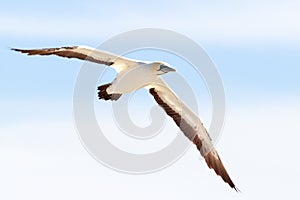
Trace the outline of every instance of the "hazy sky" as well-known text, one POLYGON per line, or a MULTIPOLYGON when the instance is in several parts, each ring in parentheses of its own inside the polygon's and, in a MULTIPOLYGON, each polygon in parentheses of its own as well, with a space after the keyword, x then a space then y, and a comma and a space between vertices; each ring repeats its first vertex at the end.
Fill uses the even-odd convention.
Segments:
MULTIPOLYGON (((154 1, 145 2, 135 1, 128 3, 117 1, 111 1, 104 3, 97 1, 52 1, 43 2, 29 1, 10 1, 2 2, 0 8, 0 112, 0 157, 1 161, 0 174, 1 199, 102 199, 156 199, 160 198, 185 199, 209 198, 238 199, 270 198, 275 199, 298 199, 300 168, 298 140, 300 129, 298 122, 300 114, 300 63, 299 59, 300 51, 300 3, 296 1, 174 1, 170 2, 154 1), (217 148, 227 169, 238 187, 242 190, 242 194, 237 194, 209 169, 193 146, 176 164, 156 173, 145 175, 127 175, 109 169, 95 161, 81 144, 74 124, 72 102, 74 85, 83 61, 62 59, 57 57, 29 57, 10 51, 10 47, 30 48, 37 47, 51 47, 82 44, 96 47, 114 35, 138 28, 163 28, 176 31, 189 37, 203 47, 215 64, 223 81, 226 98, 226 117, 224 127, 217 148)), ((133 119, 143 124, 150 122, 147 115, 132 108, 133 119)), ((129 55, 133 58, 155 60, 160 54, 141 53, 129 55)), ((198 100, 204 106, 210 106, 209 95, 199 89, 198 100)), ((211 109, 204 107, 201 116, 206 124, 210 123, 211 109)), ((96 114, 101 118, 101 109, 108 108, 111 104, 99 101, 96 114)), ((183 66, 166 56, 161 55, 176 68, 183 73, 183 66)), ((148 102, 154 104, 146 92, 140 95, 148 102)), ((107 79, 114 79, 115 72, 108 71, 107 79)), ((124 146, 121 140, 114 142, 124 146)), ((110 126, 115 131, 115 123, 110 126)), ((144 106, 147 112, 151 109, 144 106)))

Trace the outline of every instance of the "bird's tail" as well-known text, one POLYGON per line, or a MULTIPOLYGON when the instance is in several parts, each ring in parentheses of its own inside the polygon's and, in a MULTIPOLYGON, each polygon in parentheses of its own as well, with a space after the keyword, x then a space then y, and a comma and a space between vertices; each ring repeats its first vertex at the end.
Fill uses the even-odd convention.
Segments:
POLYGON ((115 100, 115 101, 119 99, 120 98, 122 94, 108 94, 106 90, 107 90, 107 88, 112 84, 110 83, 106 84, 103 85, 99 86, 98 87, 98 97, 99 99, 110 100, 115 100))

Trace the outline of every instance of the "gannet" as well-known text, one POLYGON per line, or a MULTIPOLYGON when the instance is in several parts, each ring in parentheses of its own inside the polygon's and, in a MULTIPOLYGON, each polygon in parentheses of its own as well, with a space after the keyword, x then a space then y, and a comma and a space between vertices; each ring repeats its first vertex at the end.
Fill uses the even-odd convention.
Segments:
POLYGON ((150 62, 135 60, 115 55, 115 54, 85 46, 67 46, 69 47, 34 49, 19 49, 13 48, 12 50, 24 53, 28 55, 55 55, 70 58, 75 58, 109 66, 115 69, 118 74, 116 78, 110 83, 105 84, 98 87, 98 99, 117 101, 120 98, 122 94, 129 93, 141 88, 146 88, 154 98, 158 105, 162 107, 168 116, 172 118, 176 124, 189 140, 194 143, 196 147, 204 158, 209 168, 213 169, 229 186, 237 191, 238 190, 226 170, 219 156, 205 127, 197 115, 183 103, 166 83, 162 80, 161 75, 171 72, 175 72, 176 70, 170 67, 168 63, 162 62, 150 62))

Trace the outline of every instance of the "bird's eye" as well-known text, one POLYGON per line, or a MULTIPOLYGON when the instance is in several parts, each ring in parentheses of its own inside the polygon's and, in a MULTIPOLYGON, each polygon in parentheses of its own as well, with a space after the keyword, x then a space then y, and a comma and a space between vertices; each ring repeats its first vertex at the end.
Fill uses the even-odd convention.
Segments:
POLYGON ((162 69, 167 67, 163 64, 162 63, 157 71, 160 71, 162 69))

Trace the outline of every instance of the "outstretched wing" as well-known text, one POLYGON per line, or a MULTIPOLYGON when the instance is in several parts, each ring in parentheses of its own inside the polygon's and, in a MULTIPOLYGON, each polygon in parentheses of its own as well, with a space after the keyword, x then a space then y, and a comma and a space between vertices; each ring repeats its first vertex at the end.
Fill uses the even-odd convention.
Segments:
POLYGON ((68 47, 51 48, 35 49, 22 49, 12 48, 12 50, 27 54, 28 55, 55 55, 64 57, 69 58, 78 58, 78 59, 90 61, 95 63, 102 64, 115 68, 117 72, 119 72, 128 67, 134 66, 138 64, 140 62, 133 60, 118 56, 108 52, 89 47, 83 46, 70 46, 68 47))
POLYGON ((204 158, 209 168, 214 169, 217 175, 221 176, 224 181, 229 184, 231 188, 234 188, 237 192, 238 190, 228 174, 216 150, 213 145, 209 136, 205 128, 199 118, 186 106, 166 84, 162 81, 147 87, 149 91, 153 96, 156 101, 175 122, 177 125, 185 135, 187 137, 194 143, 201 154, 204 158))

